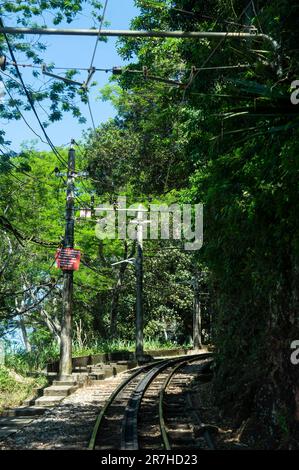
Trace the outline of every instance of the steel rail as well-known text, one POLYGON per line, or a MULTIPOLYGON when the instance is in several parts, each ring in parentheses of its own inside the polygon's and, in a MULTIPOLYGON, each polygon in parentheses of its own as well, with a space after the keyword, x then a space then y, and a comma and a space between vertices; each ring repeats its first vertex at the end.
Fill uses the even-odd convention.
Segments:
POLYGON ((182 357, 168 360, 163 364, 159 364, 153 367, 139 383, 132 394, 125 411, 122 428, 121 445, 121 450, 138 450, 138 415, 142 399, 145 392, 156 377, 165 369, 178 362, 182 362, 184 363, 200 359, 205 359, 212 356, 211 352, 203 354, 199 354, 191 358, 182 357))
MULTIPOLYGON (((122 390, 133 380, 139 375, 144 372, 148 369, 153 367, 152 364, 137 369, 137 370, 122 382, 119 385, 109 397, 106 401, 101 411, 96 420, 91 436, 88 446, 88 450, 94 450, 96 443, 97 438, 99 434, 100 428, 102 424, 103 419, 108 409, 113 402, 122 390)), ((164 362, 163 360, 159 362, 164 362)))
MULTIPOLYGON (((163 405, 165 394, 167 388, 174 376, 180 368, 184 367, 184 365, 190 363, 196 359, 188 359, 183 363, 179 363, 170 373, 165 380, 161 388, 159 395, 159 422, 162 439, 165 450, 171 450, 171 447, 166 428, 163 409, 163 405)), ((209 432, 206 429, 203 434, 208 445, 211 449, 215 449, 215 446, 210 436, 209 432)), ((200 418, 196 415, 198 422, 200 418)), ((189 396, 188 399, 189 402, 189 396)), ((190 406, 190 401, 189 404, 190 406)))

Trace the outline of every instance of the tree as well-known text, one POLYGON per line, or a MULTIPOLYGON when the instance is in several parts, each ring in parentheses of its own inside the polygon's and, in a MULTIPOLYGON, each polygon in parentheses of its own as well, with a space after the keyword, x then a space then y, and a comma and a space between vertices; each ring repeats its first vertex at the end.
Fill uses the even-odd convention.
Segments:
MULTIPOLYGON (((65 112, 72 112, 73 116, 81 122, 86 122, 74 100, 78 97, 85 103, 87 99, 87 94, 74 85, 58 80, 51 80, 46 84, 41 80, 42 72, 40 68, 44 61, 42 55, 47 46, 40 40, 29 40, 21 35, 10 36, 2 35, 0 42, 0 55, 7 55, 7 65, 5 70, 0 73, 3 86, 2 90, 5 94, 5 98, 0 105, 0 118, 20 120, 24 117, 23 113, 31 109, 28 97, 36 108, 45 126, 52 122, 60 120, 65 112), (27 84, 28 96, 20 82, 20 73, 14 64, 14 59, 21 63, 28 59, 32 68, 32 75, 36 87, 27 84), (44 107, 50 111, 45 114, 44 107)), ((100 20, 101 3, 95 0, 71 0, 67 1, 61 0, 46 0, 41 2, 37 0, 33 0, 28 3, 19 1, 15 2, 7 1, 1 3, 0 8, 1 23, 5 25, 9 24, 20 25, 24 27, 44 26, 45 18, 55 25, 65 22, 70 23, 79 17, 86 7, 90 10, 91 19, 94 23, 100 20)), ((79 72, 75 69, 66 71, 65 77, 71 79, 79 72)), ((0 133, 0 144, 10 144, 5 139, 5 133, 2 129, 0 133)), ((55 64, 51 63, 47 69, 52 70, 55 64)), ((40 139, 44 139, 42 133, 40 139)))
MULTIPOLYGON (((218 365, 215 384, 218 399, 226 409, 231 408, 232 398, 239 396, 232 411, 239 420, 252 415, 263 424, 265 434, 272 447, 295 445, 295 398, 299 386, 298 375, 288 360, 291 340, 298 336, 298 253, 297 182, 298 164, 294 157, 298 149, 298 110, 290 102, 290 83, 298 77, 298 52, 296 48, 296 7, 285 1, 277 3, 263 1, 254 6, 246 1, 224 2, 215 0, 203 3, 188 0, 157 2, 137 0, 141 14, 131 22, 135 29, 169 29, 238 31, 254 27, 276 39, 281 45, 279 53, 256 39, 231 41, 202 40, 197 43, 185 40, 179 41, 129 38, 120 41, 119 52, 132 62, 118 80, 119 88, 104 90, 104 98, 111 97, 119 112, 113 124, 114 129, 128 130, 137 143, 137 152, 128 156, 128 164, 138 168, 137 178, 129 178, 137 196, 139 180, 143 186, 142 192, 160 194, 165 190, 180 189, 182 202, 203 202, 205 206, 205 247, 195 258, 209 270, 209 290, 213 296, 214 320, 213 326, 218 365), (144 79, 142 73, 130 73, 130 69, 142 71, 144 66, 152 73, 187 84, 187 86, 172 88, 144 79), (190 76, 191 66, 201 67, 209 57, 207 65, 216 67, 249 63, 248 69, 203 71, 190 76), (266 406, 263 400, 265 393, 269 398, 266 406)), ((113 150, 117 173, 121 157, 120 147, 113 150)), ((101 138, 105 139, 107 129, 103 128, 98 131, 101 138)))

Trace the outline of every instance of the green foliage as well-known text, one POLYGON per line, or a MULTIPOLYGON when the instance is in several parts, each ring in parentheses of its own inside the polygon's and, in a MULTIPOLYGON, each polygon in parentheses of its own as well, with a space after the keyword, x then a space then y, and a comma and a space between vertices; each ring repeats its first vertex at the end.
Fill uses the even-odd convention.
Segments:
POLYGON ((0 413, 3 409, 7 408, 20 405, 25 399, 33 394, 35 387, 45 385, 45 379, 28 379, 19 375, 15 374, 13 370, 0 365, 0 413))
POLYGON ((7 368, 11 369, 20 374, 26 376, 26 374, 38 371, 42 371, 45 367, 47 363, 53 360, 57 360, 59 357, 59 350, 56 344, 53 343, 49 345, 44 344, 41 348, 31 352, 27 352, 23 350, 13 353, 7 353, 5 360, 5 364, 7 368))
MULTIPOLYGON (((5 26, 13 24, 22 27, 48 27, 52 24, 56 26, 63 22, 69 23, 81 17, 86 7, 90 12, 92 22, 97 21, 103 4, 94 0, 53 0, 46 1, 32 0, 28 2, 19 1, 15 2, 7 1, 0 3, 0 16, 5 26)), ((65 112, 69 112, 82 123, 86 120, 81 114, 80 109, 76 103, 78 97, 85 102, 87 97, 80 92, 76 86, 57 80, 52 80, 37 90, 28 85, 27 86, 31 99, 35 105, 40 116, 45 125, 60 120, 65 112), (43 112, 46 107, 48 112, 43 112)), ((1 80, 4 84, 7 91, 4 102, 0 106, 0 118, 5 119, 11 119, 20 120, 22 112, 30 109, 26 95, 19 80, 18 74, 13 65, 7 65, 5 74, 1 74, 1 80)), ((18 35, 13 37, 9 36, 9 41, 13 51, 17 55, 19 63, 25 62, 39 67, 44 62, 42 55, 46 48, 45 42, 37 41, 31 41, 18 35)), ((0 54, 8 56, 8 62, 12 62, 6 42, 3 36, 0 40, 0 54)), ((42 72, 36 67, 32 69, 32 74, 35 80, 43 77, 42 72)), ((77 72, 73 71, 66 71, 65 78, 71 78, 77 72)), ((50 68, 54 66, 54 62, 50 68)))
MULTIPOLYGON (((3 389, 6 387, 5 377, 7 377, 7 387, 9 388, 14 382, 11 376, 7 375, 7 370, 12 370, 24 376, 34 372, 42 372, 48 363, 59 360, 59 349, 56 343, 53 343, 30 352, 26 352, 20 349, 15 352, 7 352, 5 360, 5 368, 3 368, 3 380, 0 375, 0 382, 3 389)), ((72 357, 79 357, 94 354, 107 353, 123 351, 135 351, 135 342, 133 341, 119 339, 111 340, 105 340, 98 338, 90 341, 83 345, 76 340, 73 341, 72 348, 72 357)), ((169 340, 159 340, 154 337, 145 336, 144 345, 145 350, 158 350, 162 349, 169 350, 178 347, 177 343, 169 340)), ((187 342, 184 347, 188 348, 189 346, 187 342)))
POLYGON ((9 374, 7 369, 1 366, 0 371, 0 390, 3 391, 8 391, 12 389, 15 384, 15 382, 11 376, 9 374))
MULTIPOLYGON (((192 289, 178 283, 203 271, 208 274, 201 286, 203 292, 210 295, 202 299, 204 338, 214 343, 216 352, 215 390, 218 401, 240 422, 252 413, 268 422, 268 436, 290 436, 294 418, 294 391, 299 387, 298 372, 291 368, 289 360, 290 342, 299 335, 298 314, 299 233, 298 218, 298 110, 290 101, 290 83, 299 77, 298 62, 297 6, 285 0, 278 2, 257 2, 211 0, 204 2, 185 0, 153 1, 137 0, 141 12, 132 22, 133 29, 237 31, 253 26, 279 42, 279 51, 262 38, 214 40, 123 39, 118 42, 119 53, 131 62, 121 76, 113 77, 110 84, 100 91, 102 100, 109 100, 117 110, 116 118, 103 124, 83 144, 82 169, 88 168, 92 180, 84 185, 77 183, 81 204, 89 204, 91 195, 95 196, 95 204, 114 201, 119 194, 126 195, 129 202, 204 203, 204 247, 197 253, 183 253, 180 245, 171 242, 146 240, 144 244, 144 292, 145 332, 150 341, 183 343, 188 341, 192 328, 192 289), (207 66, 250 64, 249 69, 203 70, 190 80, 191 67, 201 67, 208 59, 207 66), (170 86, 143 76, 143 67, 147 67, 149 75, 181 82, 185 86, 170 86)), ((14 299, 32 306, 32 298, 22 294, 25 285, 35 287, 41 285, 38 296, 45 292, 50 284, 55 286, 41 304, 53 322, 60 324, 61 287, 57 272, 51 265, 55 249, 63 235, 64 191, 58 180, 51 181, 56 163, 53 154, 26 152, 18 156, 4 155, 0 168, 1 202, 1 276, 0 307, 3 330, 18 328, 14 299), (39 239, 53 243, 53 251, 32 238, 36 233, 39 239)), ((92 222, 81 221, 77 224, 76 243, 83 253, 83 264, 75 277, 74 354, 133 348, 135 313, 135 275, 130 266, 114 268, 110 264, 134 255, 134 243, 117 240, 97 240, 92 222)), ((39 367, 45 360, 35 352, 43 349, 48 357, 57 357, 57 345, 51 350, 55 334, 46 324, 42 309, 38 306, 24 317, 32 345, 32 367, 39 367)), ((60 119, 62 110, 77 112, 68 102, 74 98, 72 89, 56 83, 47 94, 34 94, 35 101, 52 98, 51 119, 60 119), (67 100, 60 99, 68 92, 67 100)), ((76 1, 65 3, 65 12, 56 1, 55 21, 61 21, 61 13, 71 20, 82 6, 76 1)), ((18 101, 0 109, 9 118, 13 117, 13 107, 23 105, 19 95, 18 101)), ((19 48, 25 55, 33 51, 22 43, 19 48)), ((30 2, 28 15, 34 15, 30 2)), ((9 86, 19 91, 14 81, 9 86)), ((53 4, 44 2, 43 9, 53 4)), ((38 63, 39 55, 31 57, 38 63)))
MULTIPOLYGON (((110 176, 116 187, 125 191, 129 181, 134 194, 160 195, 174 189, 180 190, 176 197, 183 202, 204 202, 204 246, 201 252, 190 257, 196 268, 209 271, 207 286, 212 298, 213 334, 217 355, 217 369, 215 388, 219 402, 232 411, 240 421, 254 410, 269 417, 269 437, 277 431, 274 409, 288 408, 283 426, 285 434, 293 419, 290 403, 294 404, 294 391, 298 385, 298 376, 290 369, 288 356, 291 340, 299 335, 298 311, 298 157, 298 111, 290 102, 290 82, 298 78, 297 7, 289 2, 261 2, 257 5, 242 1, 226 2, 220 1, 198 2, 186 0, 160 2, 136 1, 141 13, 131 22, 134 29, 230 30, 237 31, 245 24, 254 26, 280 43, 280 51, 275 50, 268 42, 253 37, 249 40, 226 40, 220 47, 216 40, 191 41, 187 40, 124 39, 119 42, 119 51, 125 59, 132 59, 127 71, 117 80, 118 84, 103 91, 104 99, 110 98, 118 111, 117 118, 109 126, 118 136, 118 143, 112 150, 114 166, 110 176), (138 74, 130 74, 129 69, 140 70, 145 65, 150 73, 189 84, 186 91, 144 79, 138 74), (250 63, 249 70, 202 71, 189 83, 191 66, 201 67, 209 56, 208 66, 235 65, 239 63, 250 63), (130 132, 130 142, 137 142, 125 161, 121 160, 121 149, 126 147, 128 140, 123 130, 130 132), (271 398, 265 407, 261 406, 263 389, 271 398), (136 177, 130 172, 139 167, 136 177), (118 177, 118 172, 126 177, 118 177)), ((152 317, 146 325, 149 331, 159 328, 166 308, 174 322, 181 299, 176 297, 173 306, 169 297, 149 290, 149 309, 152 317)), ((163 284, 163 279, 175 291, 170 278, 171 268, 163 263, 162 247, 157 261, 163 275, 147 264, 146 276, 163 284)), ((96 152, 89 151, 91 170, 98 174, 102 173, 96 152)), ((96 133, 102 143, 109 134, 103 125, 96 133)), ((180 312, 177 319, 189 318, 180 312)), ((98 185, 97 192, 101 194, 103 185, 98 185)), ((91 147, 97 144, 91 140, 91 147)))

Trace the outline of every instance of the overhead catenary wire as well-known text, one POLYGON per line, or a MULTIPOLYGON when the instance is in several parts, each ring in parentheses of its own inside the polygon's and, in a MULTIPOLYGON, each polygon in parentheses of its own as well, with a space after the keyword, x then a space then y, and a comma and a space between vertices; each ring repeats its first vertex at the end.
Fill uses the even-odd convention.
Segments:
MULTIPOLYGON (((47 69, 54 70, 67 70, 65 71, 72 70, 87 71, 90 69, 87 67, 70 67, 52 66, 46 65, 47 69)), ((12 62, 7 62, 7 65, 14 65, 12 66, 18 65, 18 67, 22 67, 25 68, 27 67, 36 69, 41 70, 41 65, 31 64, 12 62)), ((112 67, 103 68, 99 68, 95 67, 95 71, 104 72, 109 73, 107 72, 112 71, 112 67)))
POLYGON ((108 3, 108 0, 105 0, 103 11, 96 41, 92 55, 90 65, 88 69, 88 76, 86 80, 82 85, 82 89, 84 89, 86 93, 86 96, 88 108, 92 124, 94 131, 96 130, 95 122, 90 102, 88 94, 88 86, 92 76, 96 70, 93 66, 98 44, 100 38, 100 34, 102 30, 103 25, 107 7, 108 3))
MULTIPOLYGON (((52 65, 41 64, 42 66, 29 63, 24 64, 17 62, 11 62, 5 61, 6 65, 22 67, 27 67, 41 70, 45 67, 50 70, 62 70, 83 71, 87 71, 90 69, 86 67, 71 66, 73 67, 59 67, 52 65)), ((124 73, 144 73, 144 69, 132 69, 127 66, 115 66, 111 67, 100 68, 94 67, 94 71, 104 72, 107 73, 111 72, 115 75, 120 75, 124 73)), ((176 74, 181 73, 185 73, 192 69, 197 67, 191 67, 191 69, 186 68, 183 64, 182 67, 176 66, 172 69, 167 68, 167 72, 176 74)), ((148 73, 150 72, 159 73, 162 69, 164 72, 165 68, 161 69, 150 67, 151 68, 146 67, 148 73)), ((16 81, 20 86, 22 85, 16 78, 6 73, 1 69, 0 73, 2 73, 12 80, 16 81)), ((209 67, 205 68, 205 70, 223 68, 236 67, 238 66, 219 66, 217 67, 209 67)), ((65 79, 65 77, 55 76, 55 77, 65 79)), ((4 56, 0 56, 0 59, 6 57, 4 56)))
POLYGON ((88 107, 91 120, 94 131, 96 130, 95 122, 92 110, 90 103, 89 97, 88 94, 88 90, 86 93, 87 103, 88 107))
MULTIPOLYGON (((177 12, 184 15, 195 17, 195 16, 199 16, 200 18, 212 20, 216 23, 221 23, 230 24, 242 27, 248 27, 248 25, 243 24, 232 21, 221 19, 220 15, 216 18, 210 15, 201 14, 201 13, 177 8, 173 7, 168 8, 168 12, 172 11, 177 12)), ((143 5, 146 7, 163 10, 165 8, 167 8, 167 5, 162 5, 153 4, 150 2, 144 1, 142 0, 142 7, 143 5)), ((251 4, 254 4, 253 0, 251 4)))
MULTIPOLYGON (((31 286, 21 291, 0 291, 0 296, 12 296, 23 295, 33 290, 33 287, 31 286)), ((37 291, 44 288, 45 287, 53 286, 53 282, 49 281, 34 287, 35 290, 37 291)), ((53 262, 52 265, 50 266, 50 270, 53 266, 53 262)))
MULTIPOLYGON (((140 69, 132 69, 125 67, 114 67, 110 68, 94 68, 95 71, 102 71, 107 73, 111 72, 116 75, 127 74, 141 74, 145 75, 145 71, 140 69)), ((155 69, 153 70, 148 68, 146 71, 146 76, 144 77, 148 80, 152 80, 160 82, 171 85, 184 87, 185 84, 173 79, 169 79, 165 77, 156 75, 151 75, 150 72, 159 73, 159 71, 155 69)), ((199 71, 207 71, 220 70, 244 68, 250 67, 250 64, 236 64, 238 65, 217 66, 205 67, 201 67, 199 71)), ((178 67, 167 72, 174 74, 182 74, 192 70, 195 72, 199 70, 195 67, 188 69, 184 67, 178 68, 178 67)), ((59 68, 57 69, 74 70, 90 70, 86 68, 76 67, 68 68, 59 68)), ((5 74, 3 71, 1 72, 9 78, 16 81, 20 86, 21 84, 16 79, 8 74, 5 74)), ((16 64, 17 66, 36 67, 32 64, 16 64)), ((10 64, 15 66, 15 62, 10 64)), ((61 78, 59 76, 55 76, 55 78, 61 78)), ((64 80, 64 76, 60 79, 64 80)), ((80 85, 79 81, 77 85, 80 85)))
POLYGON ((6 77, 15 82, 21 87, 22 87, 22 83, 16 79, 16 78, 5 72, 1 69, 0 71, 2 75, 6 76, 6 77))
POLYGON ((98 34, 94 48, 91 60, 89 69, 92 69, 96 53, 98 45, 99 40, 101 36, 101 33, 103 25, 107 7, 108 3, 108 0, 105 0, 105 2, 102 15, 99 29, 98 34))
MULTIPOLYGON (((22 188, 28 185, 29 183, 29 181, 25 181, 16 176, 12 171, 9 171, 9 175, 10 174, 12 178, 16 179, 21 185, 20 187, 22 188)), ((7 153, 5 153, 0 147, 0 152, 3 156, 7 157, 7 153)), ((12 167, 15 168, 17 167, 9 161, 4 162, 8 164, 12 167)))

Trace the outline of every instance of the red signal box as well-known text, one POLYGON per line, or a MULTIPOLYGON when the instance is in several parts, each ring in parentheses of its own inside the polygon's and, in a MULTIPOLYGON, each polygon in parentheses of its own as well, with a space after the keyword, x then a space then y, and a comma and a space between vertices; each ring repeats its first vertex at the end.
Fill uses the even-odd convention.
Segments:
POLYGON ((58 249, 55 256, 57 269, 58 268, 64 270, 78 271, 80 264, 81 253, 80 250, 78 250, 71 248, 61 248, 59 249, 58 249))

